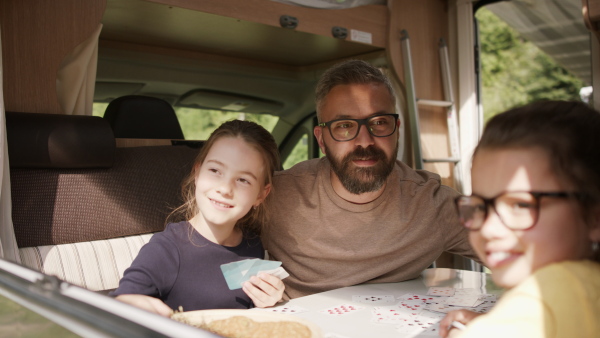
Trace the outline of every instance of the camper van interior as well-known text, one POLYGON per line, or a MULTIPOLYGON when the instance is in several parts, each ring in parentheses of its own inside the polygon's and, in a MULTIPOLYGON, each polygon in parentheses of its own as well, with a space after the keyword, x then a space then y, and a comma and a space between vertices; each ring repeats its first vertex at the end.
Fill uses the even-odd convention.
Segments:
MULTIPOLYGON (((118 287, 118 281, 139 250, 155 232, 162 230, 169 210, 180 203, 180 185, 206 135, 195 131, 209 129, 230 118, 254 119, 269 129, 277 142, 285 169, 300 161, 322 156, 313 135, 316 118, 314 99, 315 84, 325 69, 344 59, 362 59, 380 68, 391 78, 399 98, 397 106, 401 121, 399 159, 413 167, 437 172, 445 183, 464 193, 470 192, 469 159, 483 125, 477 70, 475 11, 484 5, 591 87, 599 78, 600 0, 517 0, 513 1, 423 0, 91 0, 31 1, 1 0, 0 4, 1 55, 0 154, 0 332, 18 332, 27 337, 49 332, 57 336, 185 336, 211 334, 129 307, 101 294, 118 287), (452 101, 452 111, 444 107, 413 105, 417 98, 452 101), (439 39, 445 42, 448 68, 444 68, 439 39)), ((437 267, 478 270, 477 264, 450 255, 435 262, 437 267)), ((600 106, 600 98, 591 101, 600 106)))

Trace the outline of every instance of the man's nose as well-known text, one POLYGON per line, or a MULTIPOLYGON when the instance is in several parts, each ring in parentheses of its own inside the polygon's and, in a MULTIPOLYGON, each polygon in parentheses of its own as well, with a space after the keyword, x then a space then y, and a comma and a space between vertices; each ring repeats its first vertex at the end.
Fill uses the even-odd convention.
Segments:
POLYGON ((374 137, 369 133, 368 129, 368 125, 360 125, 359 128, 357 137, 354 140, 355 145, 360 146, 364 147, 362 148, 366 148, 369 146, 374 144, 374 137))

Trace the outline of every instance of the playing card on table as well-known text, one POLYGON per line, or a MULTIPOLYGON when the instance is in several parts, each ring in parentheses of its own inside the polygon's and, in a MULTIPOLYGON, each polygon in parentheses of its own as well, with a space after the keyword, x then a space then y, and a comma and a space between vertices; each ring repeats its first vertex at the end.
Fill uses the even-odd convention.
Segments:
POLYGON ((403 337, 413 337, 425 331, 428 327, 426 324, 418 322, 412 321, 406 321, 401 323, 396 326, 396 331, 403 334, 403 337))
POLYGON ((356 295, 352 296, 352 298, 353 303, 354 302, 370 304, 387 304, 394 303, 395 299, 393 295, 376 295, 372 296, 366 295, 356 295))
POLYGON ((432 312, 428 311, 422 311, 422 312, 417 315, 418 316, 413 316, 412 319, 417 320, 422 322, 435 323, 441 321, 445 316, 445 314, 432 312))
POLYGON ((427 293, 427 295, 434 296, 453 296, 455 293, 455 289, 451 287, 430 287, 427 293))
POLYGON ((457 288, 459 289, 455 289, 455 295, 479 295, 481 294, 481 290, 476 288, 457 288))
POLYGON ((423 336, 433 336, 438 337, 439 335, 439 330, 440 324, 441 323, 437 322, 436 323, 426 328, 421 334, 423 336))
POLYGON ((403 301, 412 301, 419 302, 425 304, 438 301, 437 297, 424 295, 414 294, 405 294, 397 298, 402 302, 403 301))
POLYGON ((351 313, 353 313, 359 310, 364 309, 364 307, 351 304, 343 304, 341 305, 340 305, 325 309, 319 311, 319 313, 321 313, 327 315, 337 316, 344 315, 351 313))
POLYGON ((405 312, 416 313, 414 312, 419 312, 424 309, 427 304, 424 303, 420 300, 400 300, 396 305, 399 309, 405 312))
POLYGON ((434 304, 430 304, 426 305, 425 309, 427 310, 436 312, 444 314, 449 312, 451 311, 463 309, 468 308, 466 307, 454 306, 446 304, 438 303, 432 303, 434 304))
POLYGON ((288 273, 281 267, 282 262, 276 261, 272 261, 257 259, 247 259, 239 261, 220 265, 220 267, 230 290, 233 290, 241 288, 243 283, 248 280, 253 276, 255 276, 260 272, 265 272, 269 271, 280 274, 280 277, 288 273))
POLYGON ((377 306, 372 309, 372 322, 378 323, 395 324, 408 320, 412 316, 418 315, 421 310, 415 311, 409 311, 405 309, 402 309, 397 306, 377 306))
POLYGON ((281 306, 277 306, 268 308, 255 308, 254 310, 279 313, 293 314, 305 312, 310 311, 307 309, 299 306, 289 305, 279 305, 281 306))
POLYGON ((481 295, 478 301, 479 302, 476 306, 469 310, 480 313, 485 313, 489 312, 496 303, 496 297, 495 295, 491 295, 485 294, 487 295, 481 295))
POLYGON ((445 304, 459 306, 472 307, 477 303, 479 299, 479 295, 462 295, 456 296, 448 297, 445 300, 445 304))
POLYGON ((427 312, 423 312, 422 314, 412 317, 407 320, 400 323, 396 326, 396 331, 412 336, 417 335, 437 335, 439 328, 439 322, 445 316, 427 312))

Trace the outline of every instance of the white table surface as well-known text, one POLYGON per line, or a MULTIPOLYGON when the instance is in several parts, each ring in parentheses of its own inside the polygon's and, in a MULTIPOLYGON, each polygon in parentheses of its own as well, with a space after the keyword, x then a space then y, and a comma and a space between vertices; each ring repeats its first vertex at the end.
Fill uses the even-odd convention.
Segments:
POLYGON ((294 299, 277 306, 300 306, 310 311, 294 314, 292 315, 306 319, 318 325, 325 336, 354 338, 355 337, 375 337, 379 338, 392 337, 401 337, 402 335, 396 331, 394 324, 387 324, 371 323, 373 306, 389 306, 397 303, 371 305, 363 303, 352 303, 352 296, 357 295, 392 295, 397 298, 407 293, 426 295, 429 287, 433 286, 463 288, 477 288, 482 293, 501 295, 502 290, 493 284, 489 274, 463 270, 439 268, 425 270, 419 278, 412 280, 396 283, 364 284, 337 289, 294 299), (318 311, 337 306, 343 304, 359 305, 365 308, 354 312, 338 316, 325 315, 318 311))

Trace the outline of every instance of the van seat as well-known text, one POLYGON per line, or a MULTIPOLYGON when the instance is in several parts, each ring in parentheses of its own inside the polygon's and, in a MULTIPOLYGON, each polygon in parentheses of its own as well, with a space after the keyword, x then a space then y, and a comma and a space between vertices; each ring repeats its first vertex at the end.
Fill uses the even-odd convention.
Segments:
POLYGON ((68 244, 39 246, 19 248, 19 253, 22 264, 32 269, 56 276, 61 279, 93 291, 108 291, 116 289, 125 270, 129 267, 143 245, 151 239, 152 233, 146 234, 122 237, 104 240, 93 241, 68 244))
POLYGON ((104 117, 113 129, 116 138, 164 139, 185 139, 182 130, 174 110, 170 104, 164 100, 158 98, 136 95, 127 95, 113 100, 108 105, 105 112, 104 117))
POLYGON ((163 230, 166 217, 171 209, 182 204, 180 189, 182 181, 190 171, 198 150, 185 146, 157 146, 116 148, 114 137, 107 121, 97 117, 85 116, 48 115, 41 118, 51 120, 38 124, 27 116, 16 118, 14 114, 7 115, 7 132, 9 152, 13 225, 22 263, 27 266, 59 277, 67 281, 96 291, 115 289, 124 270, 129 266, 142 245, 150 239, 152 233, 163 230), (60 142, 55 142, 67 124, 74 130, 89 128, 86 132, 60 142), (14 148, 32 150, 26 161, 13 161, 14 148), (68 160, 55 160, 54 153, 65 154, 75 148, 80 148, 79 152, 87 156, 70 156, 68 160), (109 133, 105 140, 87 141, 87 137, 96 138, 107 129, 109 133), (21 137, 24 129, 30 137, 21 137), (101 156, 105 159, 100 162, 97 156, 101 156))

